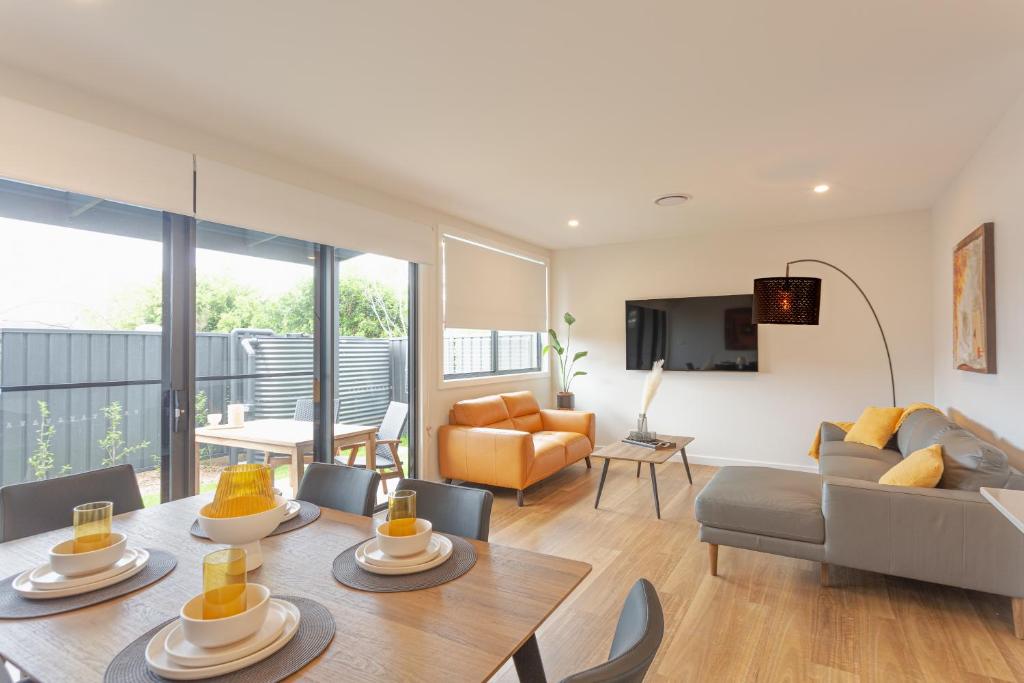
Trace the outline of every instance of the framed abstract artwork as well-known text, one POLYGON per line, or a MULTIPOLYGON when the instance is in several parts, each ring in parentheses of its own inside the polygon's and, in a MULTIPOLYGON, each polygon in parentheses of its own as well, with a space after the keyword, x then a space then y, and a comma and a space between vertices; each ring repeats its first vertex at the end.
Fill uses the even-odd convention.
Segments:
POLYGON ((956 245, 953 256, 953 350, 955 367, 961 370, 994 375, 996 371, 995 280, 994 275, 994 223, 985 223, 973 231, 956 245))

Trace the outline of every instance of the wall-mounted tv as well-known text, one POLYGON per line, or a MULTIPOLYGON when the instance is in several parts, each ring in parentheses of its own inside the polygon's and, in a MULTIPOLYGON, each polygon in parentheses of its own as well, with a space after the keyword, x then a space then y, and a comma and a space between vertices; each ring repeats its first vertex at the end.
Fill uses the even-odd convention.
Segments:
POLYGON ((626 366, 632 370, 649 370, 656 360, 665 359, 664 370, 756 372, 758 368, 757 341, 757 327, 752 320, 753 295, 749 294, 736 295, 636 300, 626 302, 626 366))

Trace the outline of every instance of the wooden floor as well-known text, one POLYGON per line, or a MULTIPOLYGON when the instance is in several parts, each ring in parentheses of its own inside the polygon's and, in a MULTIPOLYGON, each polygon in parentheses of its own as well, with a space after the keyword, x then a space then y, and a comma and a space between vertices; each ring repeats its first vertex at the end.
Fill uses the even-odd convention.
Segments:
MULTIPOLYGON (((527 491, 526 507, 517 509, 513 492, 497 490, 491 529, 491 541, 590 562, 594 571, 538 632, 540 648, 551 682, 605 660, 618 612, 628 590, 638 577, 647 577, 657 588, 666 612, 666 635, 647 681, 897 681, 901 680, 954 681, 1024 680, 1024 642, 1013 637, 1008 598, 836 567, 831 568, 832 588, 820 587, 818 563, 721 547, 718 578, 708 576, 706 545, 698 542, 693 510, 695 496, 717 468, 693 465, 694 485, 688 486, 681 463, 671 462, 657 469, 663 520, 656 521, 647 471, 637 480, 633 464, 612 462, 599 511, 592 508, 602 461, 595 458, 595 469, 585 470, 582 463, 527 491)), ((509 663, 494 680, 516 681, 514 670, 509 663)))

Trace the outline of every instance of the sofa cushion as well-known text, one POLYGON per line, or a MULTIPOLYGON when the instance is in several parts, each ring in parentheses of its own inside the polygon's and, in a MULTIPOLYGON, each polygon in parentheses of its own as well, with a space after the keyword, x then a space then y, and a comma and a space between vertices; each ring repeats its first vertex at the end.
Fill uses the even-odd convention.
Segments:
POLYGON ((944 472, 939 484, 940 488, 976 491, 981 487, 1003 487, 1011 476, 1006 454, 999 449, 983 441, 964 429, 957 428, 943 432, 939 438, 942 449, 944 465, 944 472))
POLYGON ((530 432, 531 433, 541 431, 543 427, 541 416, 539 412, 511 418, 517 430, 530 432))
POLYGON ((819 460, 819 474, 827 476, 843 477, 853 479, 876 482, 888 471, 899 462, 898 460, 891 464, 875 459, 839 455, 819 460))
POLYGON ((897 441, 900 452, 905 456, 939 442, 941 435, 951 430, 959 428, 958 426, 941 413, 933 410, 916 410, 905 418, 897 434, 897 441))
POLYGON ((479 427, 488 426, 501 421, 506 420, 510 417, 506 408, 505 402, 498 396, 487 396, 482 398, 470 399, 457 402, 453 407, 453 412, 457 424, 479 427))
POLYGON ((505 404, 510 417, 514 418, 526 415, 539 413, 540 407, 533 395, 531 391, 522 391, 503 394, 500 395, 501 399, 505 404))
POLYGON ((832 457, 856 457, 885 463, 888 468, 900 461, 901 455, 898 451, 889 449, 880 449, 862 444, 842 441, 830 441, 821 443, 819 461, 832 457))
POLYGON ((534 457, 529 469, 528 484, 538 481, 563 468, 566 464, 566 448, 559 440, 551 438, 541 433, 532 434, 534 449, 534 457))
POLYGON ((941 446, 936 444, 915 452, 905 458, 882 475, 878 480, 880 484, 898 486, 929 488, 934 488, 941 478, 944 469, 941 446))
POLYGON ((895 433, 898 424, 903 414, 903 409, 896 407, 872 407, 865 408, 845 437, 844 441, 864 444, 881 449, 885 447, 895 433))
POLYGON ((569 432, 540 431, 534 434, 536 444, 538 438, 556 441, 564 446, 566 452, 565 456, 567 465, 573 463, 589 455, 593 451, 588 437, 578 433, 569 432))
POLYGON ((777 538, 782 538, 811 543, 824 543, 825 528, 821 508, 821 477, 817 474, 760 467, 737 467, 733 466, 720 469, 698 496, 695 503, 696 520, 707 526, 777 538))

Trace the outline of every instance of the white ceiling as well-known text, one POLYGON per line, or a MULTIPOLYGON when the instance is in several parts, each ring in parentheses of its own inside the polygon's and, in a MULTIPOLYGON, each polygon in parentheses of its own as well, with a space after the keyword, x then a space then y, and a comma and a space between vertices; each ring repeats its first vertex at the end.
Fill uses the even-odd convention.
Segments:
POLYGON ((1024 2, 985 0, 734 1, 458 0, 255 2, 251 0, 6 0, 0 8, 0 62, 84 89, 552 248, 665 236, 705 229, 748 229, 929 207, 1024 86, 1024 2), (684 208, 657 208, 651 202, 659 193, 690 192, 696 198, 684 208), (821 181, 834 188, 823 196, 809 190, 821 181), (575 216, 581 227, 565 226, 575 216))

